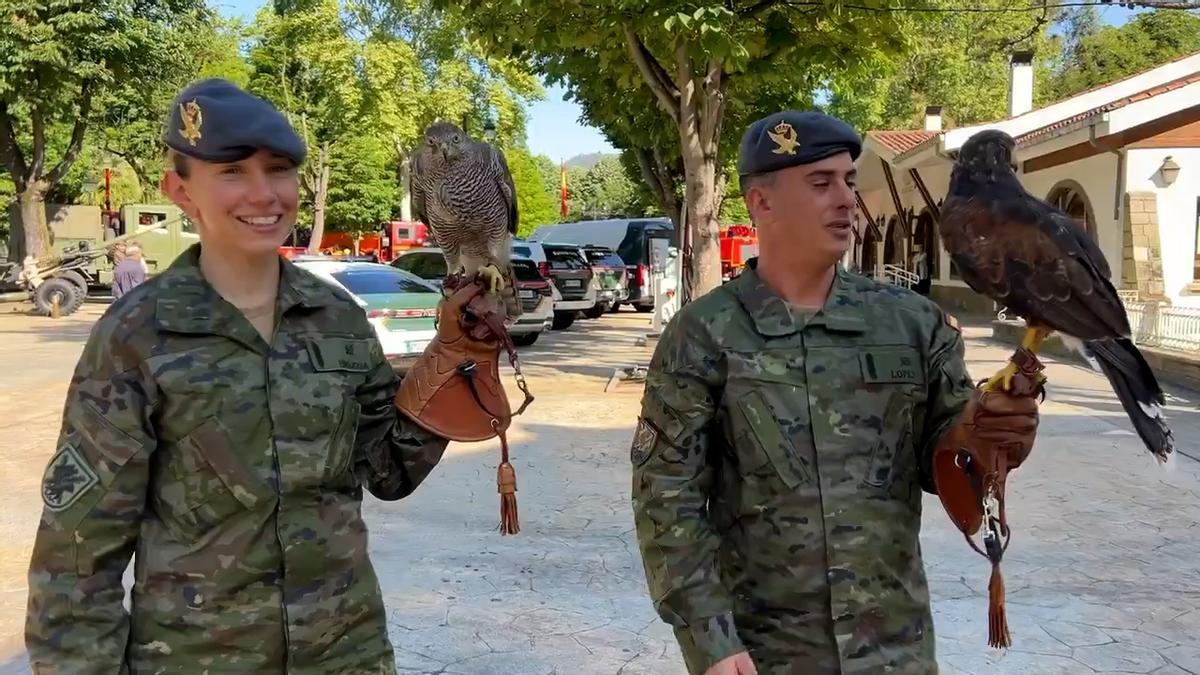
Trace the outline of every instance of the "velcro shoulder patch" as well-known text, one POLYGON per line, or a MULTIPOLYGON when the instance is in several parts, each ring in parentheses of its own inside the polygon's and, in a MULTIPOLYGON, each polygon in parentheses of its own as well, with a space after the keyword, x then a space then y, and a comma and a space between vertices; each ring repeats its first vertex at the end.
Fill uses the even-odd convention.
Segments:
POLYGON ((651 455, 658 438, 658 431, 649 421, 640 417, 638 423, 631 446, 631 461, 634 466, 641 466, 651 455))
POLYGON ((957 332, 961 333, 961 329, 960 324, 957 318, 950 313, 946 312, 944 316, 945 323, 952 329, 957 332))
POLYGON ((59 512, 67 509, 81 497, 99 484, 99 477, 83 455, 69 440, 62 446, 49 463, 43 476, 42 491, 43 502, 50 511, 59 512))
POLYGON ((373 367, 371 340, 365 339, 330 337, 314 337, 306 339, 306 345, 313 368, 319 372, 341 371, 348 372, 370 372, 373 367))

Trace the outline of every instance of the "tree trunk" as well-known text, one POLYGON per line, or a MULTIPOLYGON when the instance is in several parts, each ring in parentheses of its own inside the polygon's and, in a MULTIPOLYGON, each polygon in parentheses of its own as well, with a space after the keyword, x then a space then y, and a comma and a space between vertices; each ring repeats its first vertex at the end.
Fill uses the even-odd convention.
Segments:
POLYGON ((689 283, 685 284, 687 300, 695 299, 721 285, 721 275, 718 218, 714 208, 716 189, 716 158, 706 157, 698 151, 699 144, 681 129, 681 140, 684 146, 685 179, 687 187, 686 194, 687 224, 690 231, 690 250, 681 251, 689 263, 689 283))
POLYGON ((630 25, 625 25, 626 45, 632 59, 662 107, 677 125, 685 176, 688 237, 680 236, 684 268, 683 303, 699 297, 721 285, 718 221, 715 210, 717 149, 728 80, 724 72, 724 60, 710 59, 702 71, 694 67, 685 40, 677 39, 674 45, 674 72, 668 72, 649 50, 630 25))
POLYGON ((660 209, 670 218, 677 230, 680 225, 680 204, 675 192, 675 185, 678 172, 676 168, 667 165, 660 150, 656 148, 652 149, 634 148, 633 151, 644 180, 651 189, 660 209))
POLYGON ((407 154, 400 154, 399 173, 400 183, 403 189, 403 196, 401 202, 401 220, 407 222, 412 221, 411 195, 411 184, 410 159, 407 154))
POLYGON ((308 253, 313 254, 318 252, 323 238, 326 202, 330 170, 329 163, 329 143, 325 142, 321 147, 318 166, 319 176, 315 187, 314 202, 314 217, 311 237, 308 248, 308 253))
POLYGON ((25 190, 21 192, 18 196, 24 233, 24 248, 20 258, 31 255, 36 259, 45 257, 50 254, 51 242, 46 216, 45 197, 51 187, 45 180, 35 180, 28 183, 25 190))

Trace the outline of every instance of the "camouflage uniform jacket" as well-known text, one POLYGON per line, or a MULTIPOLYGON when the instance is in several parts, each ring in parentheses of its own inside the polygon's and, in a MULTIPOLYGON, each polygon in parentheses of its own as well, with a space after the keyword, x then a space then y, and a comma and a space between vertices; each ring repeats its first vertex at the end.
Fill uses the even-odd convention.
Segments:
POLYGON ((825 306, 807 316, 774 294, 752 269, 682 309, 665 328, 648 372, 640 419, 631 450, 633 505, 650 595, 660 616, 673 626, 690 673, 698 674, 725 657, 747 648, 762 675, 936 673, 931 613, 919 542, 922 489, 932 492, 931 452, 937 438, 955 421, 967 401, 970 387, 961 335, 951 320, 923 296, 839 270, 825 306))
POLYGON ((43 479, 44 508, 30 565, 26 641, 36 673, 201 672, 378 673, 395 671, 379 584, 368 557, 367 531, 360 514, 363 487, 382 500, 397 500, 411 493, 439 462, 447 443, 399 416, 392 402, 398 383, 362 310, 350 298, 284 260, 277 304, 277 330, 269 346, 244 316, 218 295, 199 273, 197 244, 166 271, 114 303, 94 327, 70 384, 57 449, 43 479), (123 607, 122 573, 135 553, 130 614, 123 607))

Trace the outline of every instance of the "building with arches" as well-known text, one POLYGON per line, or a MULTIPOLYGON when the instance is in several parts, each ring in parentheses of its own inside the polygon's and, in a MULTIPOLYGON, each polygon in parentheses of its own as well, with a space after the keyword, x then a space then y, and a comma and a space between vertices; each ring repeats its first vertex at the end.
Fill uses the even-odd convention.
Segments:
POLYGON ((940 107, 927 108, 924 129, 868 131, 864 136, 864 150, 858 162, 859 230, 854 250, 846 256, 864 272, 888 280, 911 280, 913 253, 923 248, 931 276, 930 295, 950 311, 989 314, 997 310, 993 302, 972 292, 962 281, 940 243, 937 231, 938 210, 946 192, 952 163, 963 143, 974 133, 991 128, 1004 130, 1016 139, 1017 175, 1028 192, 1065 210, 1097 241, 1112 270, 1112 282, 1131 300, 1200 309, 1200 52, 1039 108, 1034 108, 1032 53, 1013 53, 1008 94, 1010 116, 1001 121, 947 130, 942 127, 940 107))

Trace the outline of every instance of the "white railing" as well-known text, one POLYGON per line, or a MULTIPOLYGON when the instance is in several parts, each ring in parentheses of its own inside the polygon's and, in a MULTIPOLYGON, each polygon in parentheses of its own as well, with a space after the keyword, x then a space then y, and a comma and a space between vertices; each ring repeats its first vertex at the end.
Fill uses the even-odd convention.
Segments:
POLYGON ((1130 325, 1133 341, 1139 345, 1169 349, 1193 353, 1200 353, 1200 309, 1194 308, 1173 307, 1154 302, 1128 300, 1122 297, 1130 325))
POLYGON ((882 275, 878 280, 895 285, 910 288, 919 282, 919 276, 907 270, 900 266, 892 264, 887 264, 883 266, 882 275))

